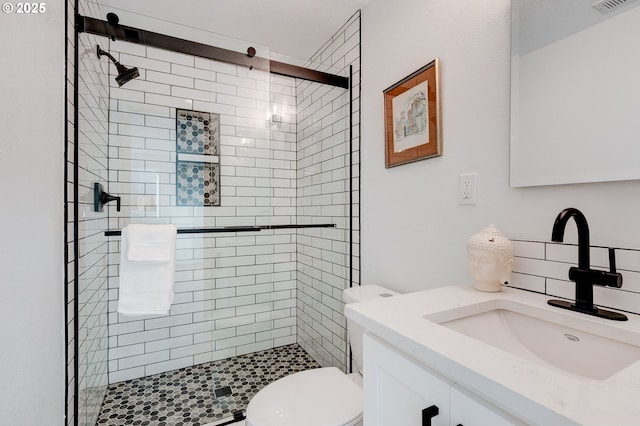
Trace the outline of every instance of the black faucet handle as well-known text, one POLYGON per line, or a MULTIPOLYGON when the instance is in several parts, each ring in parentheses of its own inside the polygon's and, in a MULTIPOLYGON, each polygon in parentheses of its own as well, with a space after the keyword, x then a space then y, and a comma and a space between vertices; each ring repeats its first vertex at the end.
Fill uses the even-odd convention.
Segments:
POLYGON ((610 266, 609 271, 591 269, 583 270, 579 268, 571 268, 569 273, 570 279, 584 280, 593 284, 593 285, 606 286, 620 288, 623 282, 623 276, 616 271, 615 251, 612 247, 608 249, 610 266))
POLYGON ((613 248, 608 248, 609 259, 610 269, 609 273, 607 274, 610 278, 607 280, 606 285, 618 288, 622 286, 623 279, 621 274, 617 272, 616 268, 615 249, 613 248))
POLYGON ((613 248, 608 248, 609 259, 610 271, 612 273, 616 273, 616 266, 615 253, 615 249, 613 248))
POLYGON ((614 272, 600 271, 601 275, 598 280, 595 284, 601 285, 618 288, 622 287, 623 279, 622 274, 614 272))

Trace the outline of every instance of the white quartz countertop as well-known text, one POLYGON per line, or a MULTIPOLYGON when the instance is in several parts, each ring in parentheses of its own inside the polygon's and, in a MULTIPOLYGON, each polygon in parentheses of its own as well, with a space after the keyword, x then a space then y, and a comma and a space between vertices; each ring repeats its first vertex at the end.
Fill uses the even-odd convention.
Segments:
POLYGON ((636 333, 640 336, 640 316, 628 314, 629 320, 622 322, 607 320, 549 306, 546 302, 552 297, 505 287, 503 292, 485 293, 474 290, 470 284, 440 288, 346 305, 346 316, 364 326, 367 330, 426 366, 435 370, 525 422, 534 425, 605 425, 609 426, 640 425, 640 362, 636 362, 613 376, 601 381, 581 377, 529 361, 425 319, 425 315, 435 316, 446 311, 497 299, 511 301, 554 312, 561 311, 563 315, 576 318, 597 328, 604 325, 615 334, 636 333))

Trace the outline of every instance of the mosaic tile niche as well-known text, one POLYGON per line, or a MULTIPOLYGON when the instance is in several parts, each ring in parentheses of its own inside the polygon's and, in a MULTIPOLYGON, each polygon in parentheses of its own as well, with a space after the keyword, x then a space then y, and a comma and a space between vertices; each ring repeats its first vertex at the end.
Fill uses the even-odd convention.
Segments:
POLYGON ((219 185, 219 165, 210 163, 202 162, 178 161, 177 166, 177 204, 181 206, 220 206, 219 185))
POLYGON ((220 120, 219 115, 209 113, 176 109, 176 149, 177 153, 176 172, 176 202, 178 206, 220 206, 220 200, 219 134, 220 120))

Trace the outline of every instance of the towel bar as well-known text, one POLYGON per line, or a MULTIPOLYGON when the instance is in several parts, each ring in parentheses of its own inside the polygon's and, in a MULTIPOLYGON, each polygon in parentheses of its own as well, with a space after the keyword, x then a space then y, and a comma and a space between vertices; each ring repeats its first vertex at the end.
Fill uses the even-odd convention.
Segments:
MULTIPOLYGON (((177 234, 192 234, 213 233, 236 232, 254 232, 264 230, 287 229, 318 228, 329 228, 336 227, 336 224, 302 224, 300 225, 290 224, 288 225, 273 225, 251 226, 236 226, 222 227, 200 228, 185 228, 177 230, 177 234)), ((104 236, 117 236, 121 235, 121 230, 108 230, 104 232, 104 236)))

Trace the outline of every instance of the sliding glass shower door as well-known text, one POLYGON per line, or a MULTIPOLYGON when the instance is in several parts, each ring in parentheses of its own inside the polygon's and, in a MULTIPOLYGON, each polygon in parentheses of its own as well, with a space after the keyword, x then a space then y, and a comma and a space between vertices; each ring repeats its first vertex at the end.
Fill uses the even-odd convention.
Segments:
POLYGON ((78 263, 76 333, 78 424, 168 419, 200 425, 229 416, 244 408, 253 394, 271 381, 302 368, 332 365, 347 369, 346 328, 341 293, 349 285, 351 265, 351 131, 348 89, 272 74, 268 66, 249 67, 210 58, 206 46, 246 54, 255 49, 256 57, 269 58, 268 48, 120 11, 120 23, 203 44, 202 54, 187 54, 147 45, 80 33, 78 71, 78 154, 75 162, 78 214, 78 263), (174 298, 167 315, 126 315, 118 313, 122 228, 137 224, 173 224, 177 227, 174 298), (115 81, 116 67, 106 58, 96 58, 97 44, 127 68, 137 67, 139 76, 121 86, 115 81), (120 199, 120 209, 113 203, 105 204, 103 212, 93 211, 94 183, 120 199), (310 355, 308 364, 292 357, 299 351, 310 355), (274 359, 271 349, 292 345, 274 359))

